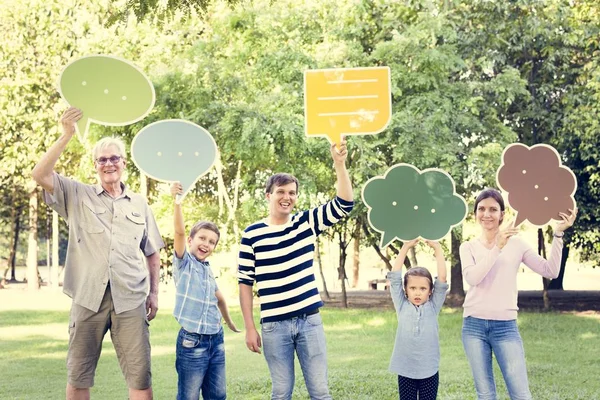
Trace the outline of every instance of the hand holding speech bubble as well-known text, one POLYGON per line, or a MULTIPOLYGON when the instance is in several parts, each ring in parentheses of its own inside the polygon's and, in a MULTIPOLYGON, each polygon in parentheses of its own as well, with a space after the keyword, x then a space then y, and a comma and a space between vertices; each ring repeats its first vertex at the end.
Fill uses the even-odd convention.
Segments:
POLYGON ((520 225, 523 221, 527 220, 535 226, 544 226, 552 219, 560 221, 559 211, 570 215, 569 209, 575 209, 575 203, 574 196, 577 186, 575 175, 568 167, 562 165, 559 154, 552 146, 540 144, 531 147, 518 143, 507 146, 504 150, 502 156, 502 163, 497 172, 497 182, 499 187, 508 194, 507 202, 517 213, 514 226, 520 225))
POLYGON ((79 108, 83 113, 83 117, 77 122, 76 127, 80 139, 86 138, 90 122, 111 126, 120 126, 134 123, 144 118, 153 108, 155 101, 155 92, 152 84, 142 71, 127 61, 112 56, 102 55, 95 55, 80 58, 68 64, 61 73, 59 80, 59 91, 64 100, 72 106, 79 108))
POLYGON ((456 193, 454 181, 448 173, 440 169, 426 169, 422 171, 409 164, 402 163, 393 166, 387 170, 384 176, 371 178, 363 187, 362 192, 363 201, 369 208, 368 217, 371 227, 382 234, 381 247, 385 247, 395 239, 406 241, 415 239, 420 237, 429 240, 439 240, 446 236, 452 227, 461 223, 467 215, 467 205, 463 197, 456 193))
POLYGON ((391 119, 391 80, 389 67, 374 67, 370 68, 353 68, 310 70, 304 72, 305 130, 306 136, 326 136, 332 144, 340 145, 342 135, 359 135, 379 133, 386 128, 391 119))
POLYGON ((158 121, 144 127, 133 139, 131 149, 133 161, 145 174, 157 180, 170 182, 175 181, 181 182, 183 189, 183 194, 176 199, 180 201, 191 189, 199 178, 208 172, 215 162, 217 154, 217 147, 213 137, 207 130, 189 121, 176 119, 158 121))

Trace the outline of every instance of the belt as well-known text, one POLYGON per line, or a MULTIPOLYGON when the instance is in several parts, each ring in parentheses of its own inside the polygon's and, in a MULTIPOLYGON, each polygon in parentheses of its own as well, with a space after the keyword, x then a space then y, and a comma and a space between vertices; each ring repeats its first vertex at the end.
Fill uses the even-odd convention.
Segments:
POLYGON ((303 315, 308 316, 313 315, 319 313, 319 309, 318 308, 314 310, 313 310, 303 314, 303 315))

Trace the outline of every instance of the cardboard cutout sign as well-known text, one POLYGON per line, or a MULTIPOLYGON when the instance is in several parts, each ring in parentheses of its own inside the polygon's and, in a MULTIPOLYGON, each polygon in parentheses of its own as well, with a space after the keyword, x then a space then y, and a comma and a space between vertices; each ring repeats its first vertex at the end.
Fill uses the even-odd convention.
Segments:
POLYGON ((143 72, 128 61, 111 56, 103 55, 95 55, 80 58, 68 64, 61 73, 59 80, 59 92, 68 104, 82 110, 84 116, 75 124, 80 139, 86 138, 90 122, 112 126, 119 126, 132 124, 144 118, 153 108, 155 101, 155 93, 153 85, 143 72))
POLYGON ((342 135, 359 135, 379 133, 386 128, 391 119, 391 80, 389 67, 375 67, 371 68, 355 68, 312 70, 304 71, 305 128, 306 136, 326 136, 331 143, 340 144, 342 135))
POLYGON ((502 156, 502 163, 497 172, 497 184, 503 191, 508 192, 508 202, 511 208, 517 211, 515 227, 527 220, 535 226, 544 226, 552 219, 560 221, 559 212, 569 213, 569 209, 573 210, 576 204, 574 199, 574 195, 577 187, 576 177, 568 167, 562 165, 559 154, 552 146, 540 144, 529 147, 519 143, 508 145, 504 150, 502 156))
POLYGON ((189 192, 199 178, 208 172, 215 162, 217 154, 217 147, 213 137, 207 130, 189 121, 173 119, 159 121, 146 126, 136 135, 132 142, 131 151, 134 163, 147 175, 157 180, 171 182, 180 180, 184 192, 182 196, 178 197, 178 202, 189 192))
POLYGON ((456 193, 453 178, 446 172, 439 169, 426 169, 422 171, 409 164, 402 163, 392 166, 383 177, 375 177, 366 182, 362 190, 362 196, 364 203, 369 207, 368 218, 371 228, 382 233, 381 247, 385 247, 395 239, 405 241, 414 239, 419 237, 430 240, 438 240, 446 236, 452 227, 461 223, 467 215, 467 205, 463 197, 456 193))

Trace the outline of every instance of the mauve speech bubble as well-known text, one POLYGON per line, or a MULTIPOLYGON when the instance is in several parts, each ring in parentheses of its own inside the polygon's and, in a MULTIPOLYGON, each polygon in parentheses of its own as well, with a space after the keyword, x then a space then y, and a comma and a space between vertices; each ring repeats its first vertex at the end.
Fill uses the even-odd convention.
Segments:
POLYGON ((530 147, 516 142, 506 147, 503 152, 501 165, 497 172, 497 184, 503 191, 508 192, 508 203, 517 213, 514 226, 517 226, 526 220, 536 226, 544 226, 553 219, 560 221, 559 211, 568 214, 573 210, 576 204, 574 197, 577 186, 576 178, 572 171, 562 164, 558 153, 552 146, 541 144, 530 147))

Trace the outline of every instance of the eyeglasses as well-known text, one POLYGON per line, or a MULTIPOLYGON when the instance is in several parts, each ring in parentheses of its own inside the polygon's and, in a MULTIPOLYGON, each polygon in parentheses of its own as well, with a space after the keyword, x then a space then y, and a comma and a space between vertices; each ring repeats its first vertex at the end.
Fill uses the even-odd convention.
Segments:
POLYGON ((121 156, 113 155, 115 156, 107 157, 100 157, 95 160, 99 165, 106 165, 109 160, 113 165, 114 165, 118 163, 122 158, 121 156))

